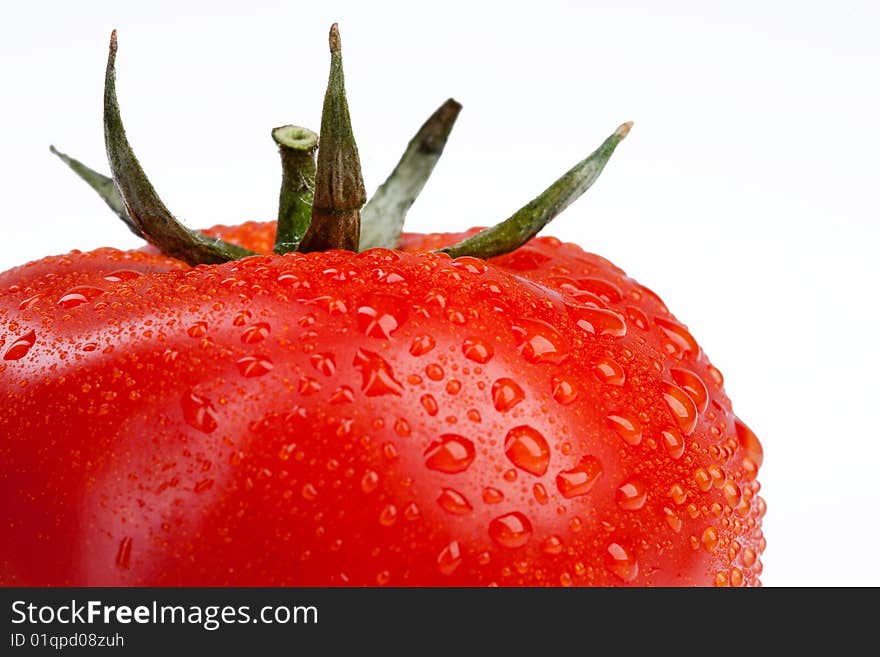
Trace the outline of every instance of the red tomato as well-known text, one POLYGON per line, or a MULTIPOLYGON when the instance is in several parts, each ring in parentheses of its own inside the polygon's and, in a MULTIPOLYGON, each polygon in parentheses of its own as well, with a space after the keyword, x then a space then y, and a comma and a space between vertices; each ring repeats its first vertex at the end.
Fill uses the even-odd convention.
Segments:
MULTIPOLYGON (((460 236, 405 235, 403 249, 257 256, 219 265, 193 267, 151 252, 106 249, 47 258, 0 274, 0 486, 2 534, 0 582, 5 585, 744 585, 760 583, 763 505, 756 476, 763 454, 757 438, 733 413, 721 378, 688 330, 653 293, 607 261, 550 237, 537 238, 510 254, 487 261, 428 253, 460 236)), ((261 253, 271 251, 273 224, 249 224, 211 231, 261 253)))

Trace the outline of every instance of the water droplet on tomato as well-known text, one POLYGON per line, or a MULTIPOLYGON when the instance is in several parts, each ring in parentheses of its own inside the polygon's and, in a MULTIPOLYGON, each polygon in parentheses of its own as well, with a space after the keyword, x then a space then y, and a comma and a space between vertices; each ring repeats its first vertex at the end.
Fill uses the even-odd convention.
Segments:
POLYGON ((683 454, 685 450, 685 442, 678 430, 671 428, 661 429, 661 439, 669 455, 674 459, 679 459, 683 454))
POLYGON ((5 350, 3 358, 8 361, 14 360, 18 360, 24 357, 35 343, 36 337, 35 331, 32 330, 18 338, 5 350))
POLYGON ((248 327, 242 332, 241 341, 246 344, 255 344, 261 342, 267 338, 271 329, 269 323, 261 322, 248 327))
POLYGON ((573 403, 577 398, 579 393, 577 385, 574 379, 566 375, 554 375, 551 381, 552 393, 554 400, 562 405, 567 405, 573 403))
POLYGON ((624 337, 627 331, 627 326, 623 317, 614 311, 587 306, 579 306, 571 309, 578 327, 590 334, 599 336, 624 337))
POLYGON ((490 521, 488 531, 490 537, 497 545, 507 548, 516 548, 524 546, 529 540, 532 534, 532 525, 528 518, 517 510, 510 513, 497 517, 490 521))
POLYGON ((676 483, 671 486, 670 491, 670 496, 673 500, 676 505, 682 505, 686 501, 687 497, 687 493, 681 484, 676 483))
POLYGON ((120 282, 134 279, 140 277, 143 273, 130 269, 119 269, 105 276, 104 279, 110 282, 120 282))
POLYGON ((389 339, 394 332, 404 323, 406 316, 406 310, 395 296, 375 295, 357 309, 358 325, 362 333, 370 337, 382 339, 389 339))
POLYGON ((672 510, 667 507, 664 507, 663 510, 664 517, 668 525, 673 532, 678 533, 681 531, 682 523, 679 517, 672 510))
POLYGON ((236 362, 237 367, 242 376, 249 378, 261 376, 266 374, 274 368, 274 363, 266 356, 259 355, 255 356, 247 356, 240 359, 236 362))
POLYGON ((536 483, 533 487, 533 495, 535 499, 538 503, 543 505, 547 503, 549 499, 549 497, 545 488, 542 484, 536 483))
POLYGON ((454 540, 442 549, 437 558, 437 566, 440 573, 444 575, 450 575, 458 568, 462 561, 462 556, 460 546, 458 540, 454 540))
POLYGON ((718 532, 715 527, 709 526, 704 531, 701 538, 702 546, 709 552, 713 552, 717 547, 719 540, 718 532))
POLYGON ((664 346, 668 354, 680 359, 686 356, 697 358, 700 353, 700 348, 696 341, 686 328, 677 322, 663 317, 657 316, 655 321, 668 341, 664 346))
POLYGON ((699 414, 705 412, 708 406, 709 398, 709 394, 706 385, 698 375, 689 370, 678 368, 672 368, 670 371, 673 381, 689 395, 693 401, 699 414))
POLYGON ((439 408, 435 398, 430 394, 426 394, 420 397, 420 401, 421 405, 430 416, 435 416, 438 412, 439 408))
POLYGON ((491 343, 480 338, 472 337, 467 339, 463 342, 462 349, 464 356, 468 359, 481 364, 485 364, 492 358, 494 351, 491 343))
POLYGON ((314 369, 326 376, 332 376, 336 370, 336 365, 334 357, 331 353, 321 352, 323 353, 315 353, 310 356, 309 360, 314 369))
POLYGON ((661 387, 662 395, 673 417, 684 435, 687 436, 693 433, 698 419, 698 412, 693 400, 686 392, 674 384, 667 382, 662 382, 661 387))
POLYGON ((454 515, 465 515, 474 509, 467 499, 459 492, 450 488, 443 488, 440 493, 437 499, 437 503, 446 511, 454 515))
POLYGON ((501 378, 493 383, 491 390, 494 407, 501 412, 505 412, 511 409, 524 399, 524 393, 521 387, 514 381, 508 378, 501 378))
POLYGON ((389 527, 396 522, 398 515, 398 511, 395 505, 389 504, 382 509, 379 516, 379 522, 382 526, 389 527))
POLYGON ((404 516, 408 521, 412 521, 416 520, 420 517, 421 513, 420 509, 415 502, 410 502, 404 509, 404 516))
POLYGON ((625 582, 631 582, 638 576, 638 563, 636 558, 632 551, 618 543, 614 542, 607 546, 605 554, 605 568, 625 582))
POLYGON ((377 353, 359 348, 355 355, 353 363, 355 368, 361 372, 362 378, 362 391, 369 397, 391 394, 400 396, 403 392, 403 386, 395 379, 391 366, 377 353))
POLYGON ((203 479, 197 482, 194 486, 194 492, 201 493, 208 490, 212 487, 214 483, 214 479, 209 478, 207 479, 203 479))
POLYGON ((217 427, 217 415, 212 403, 208 398, 193 391, 190 391, 182 396, 181 400, 181 404, 185 421, 191 426, 205 433, 212 433, 217 427))
POLYGON ((435 339, 429 335, 420 335, 413 338, 409 350, 410 354, 414 356, 420 356, 432 350, 436 344, 435 339))
POLYGON ((511 429, 506 435, 504 447, 505 454, 513 464, 525 471, 538 476, 543 475, 549 466, 550 456, 550 448, 542 434, 532 427, 527 425, 521 425, 511 429))
POLYGON ((760 468, 763 462, 763 449, 758 437, 738 418, 734 418, 734 424, 739 443, 744 452, 745 457, 751 460, 757 468, 760 468))
POLYGON ((604 383, 616 386, 623 386, 626 378, 624 369, 617 362, 610 358, 604 358, 595 363, 593 371, 597 378, 604 383))
POLYGON ((585 291, 591 292, 607 303, 616 303, 621 301, 623 297, 621 290, 615 285, 605 280, 593 277, 577 278, 576 283, 579 288, 585 291))
POLYGON ((445 434, 440 436, 438 440, 431 443, 424 453, 425 464, 429 469, 446 473, 456 473, 461 472, 468 468, 475 458, 475 450, 473 442, 462 436, 454 434, 445 434))
POLYGON ((616 501, 619 507, 626 510, 637 510, 643 507, 645 503, 647 494, 647 490, 643 483, 637 480, 633 480, 625 483, 618 487, 615 494, 616 501))
POLYGON ((362 492, 369 494, 373 492, 377 487, 379 482, 379 476, 377 472, 369 468, 363 475, 360 483, 362 492))
POLYGON ((58 305, 66 309, 71 309, 96 298, 104 294, 106 290, 90 286, 79 286, 70 289, 67 293, 58 300, 58 305))
POLYGON ((711 477, 707 471, 701 467, 695 470, 694 477, 695 482, 700 490, 707 493, 712 487, 713 482, 711 477))
POLYGON ((439 364, 435 363, 430 363, 425 368, 425 373, 428 378, 434 381, 438 381, 442 380, 445 374, 443 368, 439 364))
POLYGON ((133 538, 129 536, 125 536, 119 543, 115 560, 116 566, 123 569, 128 569, 130 565, 131 554, 133 545, 133 538))
POLYGON ((621 415, 613 414, 606 417, 607 425, 615 431, 625 443, 633 446, 638 445, 642 439, 642 428, 640 423, 635 419, 621 415))
POLYGON ((757 560, 757 554, 755 550, 751 547, 747 547, 742 550, 742 559, 743 565, 749 568, 753 566, 757 560))
POLYGON ((568 358, 568 352, 566 342, 555 328, 542 320, 518 319, 512 327, 516 341, 524 358, 528 361, 534 363, 543 363, 560 364, 568 358))
POLYGON ((541 551, 547 554, 554 555, 561 554, 564 546, 561 538, 556 535, 550 535, 541 542, 541 551))
POLYGON ((484 274, 488 269, 488 268, 484 261, 471 256, 461 256, 452 261, 452 266, 458 269, 466 271, 473 274, 484 274))
POLYGON ((483 501, 488 504, 495 504, 499 503, 503 501, 504 497, 503 493, 499 490, 493 487, 487 487, 483 489, 482 496, 483 501))
POLYGON ((339 404, 351 403, 354 399, 354 391, 348 386, 343 385, 336 389, 331 395, 329 399, 330 403, 338 405, 339 404))
POLYGON ((36 294, 25 299, 19 303, 18 309, 24 311, 22 310, 30 309, 37 301, 44 296, 41 294, 36 294))
POLYGON ((207 334, 207 322, 203 321, 198 321, 188 327, 187 332, 188 335, 193 338, 204 338, 207 334))
POLYGON ((584 456, 574 468, 561 471, 556 478, 556 484, 559 491, 566 498, 572 498, 587 494, 602 474, 602 466, 599 460, 593 456, 584 456))
POLYGON ((314 485, 310 483, 306 483, 302 488, 301 493, 302 497, 308 501, 313 501, 318 498, 318 493, 317 489, 314 485))

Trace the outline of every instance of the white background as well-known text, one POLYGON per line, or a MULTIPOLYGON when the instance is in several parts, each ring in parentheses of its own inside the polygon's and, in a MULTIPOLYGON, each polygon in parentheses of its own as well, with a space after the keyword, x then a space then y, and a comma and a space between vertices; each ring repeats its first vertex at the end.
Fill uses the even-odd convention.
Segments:
POLYGON ((692 331, 723 374, 736 411, 761 437, 767 455, 760 477, 767 502, 765 585, 880 585, 876 559, 880 534, 878 395, 878 153, 880 149, 880 5, 874 2, 571 2, 489 3, 275 2, 78 2, 19 2, 5 7, 0 25, 0 270, 44 255, 108 245, 129 249, 140 244, 94 195, 48 152, 49 142, 106 172, 101 123, 103 73, 110 29, 119 27, 118 92, 130 139, 166 204, 192 227, 274 217, 280 173, 269 128, 291 122, 317 128, 327 71, 327 27, 339 20, 343 39, 348 93, 369 192, 380 183, 421 121, 449 95, 465 105, 443 159, 408 219, 410 230, 466 229, 505 217, 596 146, 625 119, 636 125, 592 190, 546 231, 609 258, 656 292, 692 331))

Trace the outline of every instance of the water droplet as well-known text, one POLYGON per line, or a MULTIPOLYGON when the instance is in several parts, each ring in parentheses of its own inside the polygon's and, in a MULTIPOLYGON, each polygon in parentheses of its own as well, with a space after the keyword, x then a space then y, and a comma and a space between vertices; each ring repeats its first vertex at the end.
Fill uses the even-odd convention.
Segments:
POLYGON ((556 484, 559 492, 568 499, 587 494, 602 474, 602 466, 599 460, 593 456, 584 456, 574 468, 561 471, 556 478, 556 484))
POLYGON ((117 552, 115 562, 118 568, 127 569, 131 566, 130 565, 131 554, 133 545, 133 537, 127 536, 120 541, 117 552))
POLYGON ((105 276, 104 279, 110 282, 120 282, 134 279, 140 277, 143 273, 130 269, 119 269, 105 276))
POLYGON ((538 476, 543 475, 549 466, 550 456, 549 446, 543 435, 532 427, 527 425, 520 425, 512 429, 507 433, 504 446, 505 454, 513 464, 525 471, 538 476))
POLYGON ((36 294, 25 299, 19 303, 18 309, 24 311, 22 310, 30 309, 37 301, 43 297, 43 294, 36 294))
POLYGON ((419 508, 415 502, 410 502, 404 509, 404 516, 408 521, 412 521, 416 520, 420 517, 421 513, 419 508))
POLYGON ((411 435, 411 428, 409 424, 406 420, 402 418, 398 418, 395 422, 394 426, 394 430, 396 434, 402 437, 407 437, 411 435))
POLYGON ((727 480, 723 485, 723 491, 726 500, 729 506, 734 509, 738 507, 742 500, 742 494, 741 490, 737 484, 730 480, 727 480))
POLYGON ((566 375, 556 375, 551 379, 552 393, 554 400, 563 405, 567 405, 575 401, 579 395, 577 385, 573 379, 566 375))
POLYGON ((751 547, 747 547, 742 550, 742 561, 744 566, 750 568, 754 565, 757 560, 757 554, 755 550, 751 547))
POLYGON ((435 339, 429 335, 421 335, 415 337, 412 341, 409 350, 410 354, 414 356, 420 356, 432 350, 436 344, 435 339))
POLYGON ((436 416, 438 412, 439 408, 435 398, 430 394, 426 394, 421 396, 420 401, 421 405, 430 416, 436 416))
POLYGON ((450 488, 443 488, 440 493, 437 499, 437 503, 446 511, 454 515, 465 515, 474 509, 467 499, 459 492, 450 488))
POLYGON ((450 575, 458 568, 462 561, 462 556, 458 540, 453 540, 446 546, 440 552, 437 559, 437 566, 440 573, 444 575, 450 575))
POLYGON ((248 344, 255 344, 261 342, 267 338, 271 329, 269 323, 262 322, 253 325, 244 330, 241 336, 241 342, 248 344))
POLYGON ((321 390, 321 385, 318 381, 310 377, 304 376, 299 379, 298 386, 298 391, 301 395, 306 396, 314 394, 321 390))
POLYGON ((396 461, 399 457, 399 453, 395 445, 391 442, 383 443, 382 448, 383 456, 389 461, 396 461))
POLYGON ((566 342, 555 328, 543 320, 518 319, 512 327, 516 341, 524 358, 528 361, 534 363, 543 363, 560 364, 568 358, 568 350, 566 342))
POLYGON ((561 554, 564 546, 561 538, 556 535, 550 535, 541 542, 541 551, 547 554, 554 555, 561 554))
POLYGON ((310 483, 306 483, 302 488, 301 493, 303 498, 309 501, 314 501, 318 496, 318 492, 315 486, 310 483))
POLYGON ((518 511, 515 511, 495 518, 489 523, 488 532, 492 540, 501 547, 516 548, 524 546, 529 540, 532 534, 532 524, 526 516, 518 511))
POLYGON ((363 492, 368 494, 373 492, 377 488, 379 481, 379 474, 373 470, 367 470, 364 474, 361 480, 361 489, 363 492))
POLYGON ((615 414, 606 416, 606 421, 609 427, 613 429, 620 437, 626 443, 633 446, 640 444, 642 437, 642 428, 638 420, 620 415, 615 414))
POLYGON ((443 368, 439 364, 435 363, 431 363, 425 367, 425 373, 428 378, 435 381, 439 381, 442 380, 445 374, 443 368))
POLYGON ((212 403, 208 398, 193 391, 191 391, 182 395, 181 402, 185 421, 191 426, 205 433, 212 433, 217 427, 217 415, 212 403))
POLYGON ((682 325, 675 321, 657 316, 654 321, 660 328, 662 332, 669 341, 664 345, 666 349, 667 353, 677 358, 682 358, 686 355, 695 358, 699 356, 700 352, 700 348, 696 341, 686 328, 682 325))
POLYGON ((379 516, 379 523, 388 528, 396 522, 398 515, 398 510, 393 504, 389 504, 382 509, 379 516))
POLYGON ((607 303, 616 303, 621 301, 623 297, 621 290, 615 285, 605 280, 593 277, 577 278, 576 283, 579 288, 590 293, 594 294, 607 303))
POLYGON ((517 470, 514 468, 510 468, 503 473, 503 478, 507 481, 512 483, 516 481, 518 477, 517 470))
POLYGON ((614 542, 607 546, 605 556, 605 567, 612 573, 625 582, 631 582, 638 576, 638 563, 633 553, 629 550, 618 543, 614 542))
POLYGON ((745 457, 751 460, 757 468, 760 468, 763 462, 763 448, 758 438, 739 418, 735 418, 734 423, 739 443, 744 452, 745 457))
POLYGON ((538 503, 543 505, 547 503, 549 499, 547 492, 545 488, 542 484, 538 483, 533 485, 533 495, 535 499, 538 503))
POLYGON ((706 385, 698 375, 689 370, 678 368, 672 368, 670 371, 674 382, 690 396, 699 414, 705 412, 708 406, 709 398, 709 394, 706 385))
POLYGON ((354 391, 348 386, 343 385, 336 389, 331 395, 329 399, 330 403, 335 404, 351 403, 354 399, 354 391))
POLYGON ((622 316, 613 311, 605 309, 586 306, 579 306, 571 310, 575 318, 577 326, 588 333, 601 336, 622 337, 626 335, 627 329, 626 323, 622 316))
POLYGON ((661 385, 662 394, 673 417, 676 421, 683 434, 687 436, 693 433, 698 419, 698 414, 696 406, 690 396, 683 390, 672 383, 664 382, 661 385))
POLYGON ((266 374, 274 368, 272 361, 266 356, 247 356, 236 361, 236 365, 243 376, 250 378, 261 376, 266 374))
POLYGON ((452 266, 458 269, 466 271, 473 274, 483 274, 489 269, 483 260, 470 256, 461 256, 452 261, 452 266))
POLYGON ((628 320, 642 330, 647 330, 648 326, 648 318, 641 310, 635 307, 629 306, 625 308, 625 313, 628 320))
POLYGON ((190 337, 195 338, 204 338, 207 334, 207 323, 204 321, 198 321, 193 324, 187 329, 187 333, 190 337))
POLYGON ((679 459, 683 454, 685 450, 685 442, 678 430, 671 428, 667 428, 662 430, 661 431, 661 439, 669 455, 674 459, 679 459))
POLYGON ((715 576, 714 581, 715 587, 725 587, 729 586, 729 582, 728 577, 726 573, 722 571, 718 571, 715 576))
POLYGON ((646 502, 647 490, 643 483, 637 480, 633 480, 625 483, 617 488, 615 496, 616 501, 619 507, 626 510, 637 510, 642 508, 646 502))
POLYGON ((105 290, 99 288, 88 286, 79 286, 70 289, 66 294, 59 299, 58 305, 66 309, 71 309, 96 298, 104 294, 105 290))
POLYGON ((375 295, 366 303, 357 308, 358 325, 361 331, 370 338, 389 339, 394 332, 404 323, 407 314, 405 308, 396 297, 380 295, 375 295))
POLYGON ((458 393, 461 389, 462 385, 460 381, 456 379, 450 379, 447 383, 445 387, 446 392, 450 395, 454 395, 458 393))
POLYGON ((463 342, 462 349, 464 356, 468 359, 481 364, 485 364, 492 358, 494 351, 491 343, 480 338, 472 337, 467 339, 463 342))
POLYGON ((440 436, 438 440, 431 443, 424 453, 425 465, 430 469, 446 473, 456 473, 461 472, 468 468, 475 458, 475 450, 473 442, 459 435, 453 434, 445 434, 440 436))
POLYGON ((615 361, 609 358, 605 358, 597 362, 594 366, 594 373, 599 380, 607 384, 617 386, 623 386, 626 378, 624 369, 615 361))
POLYGON ((687 493, 684 489, 680 484, 677 483, 672 485, 670 489, 670 496, 673 500, 676 505, 682 505, 686 501, 687 497, 687 493))
POLYGON ((379 586, 385 586, 389 583, 391 579, 391 575, 388 570, 384 570, 376 574, 376 581, 379 586))
POLYGON ((663 507, 663 511, 665 519, 668 525, 675 533, 679 533, 681 531, 682 523, 679 517, 672 510, 667 507, 663 507))
POLYGON ((26 355, 35 342, 36 338, 35 331, 32 330, 18 338, 13 342, 5 352, 3 358, 8 361, 21 359, 26 355))
POLYGON ((499 490, 495 488, 491 487, 487 487, 483 489, 482 496, 483 501, 487 504, 495 504, 499 503, 503 501, 504 497, 503 493, 499 490))
POLYGON ((694 473, 694 480, 700 490, 707 493, 711 488, 713 483, 710 474, 703 468, 697 468, 694 473))
POLYGON ((403 386, 395 379, 391 366, 377 353, 360 348, 355 355, 353 363, 355 368, 362 373, 362 390, 366 396, 370 397, 391 394, 399 396, 403 394, 403 386))
POLYGON ((714 527, 710 526, 703 531, 701 541, 704 548, 709 552, 713 552, 717 547, 719 540, 718 532, 714 527))
POLYGON ((735 567, 733 567, 730 572, 730 580, 731 586, 736 587, 741 587, 743 584, 743 575, 742 571, 735 567))
POLYGON ((491 390, 494 407, 501 412, 506 412, 515 406, 524 399, 524 393, 521 387, 514 381, 508 378, 500 378, 493 383, 491 390))
POLYGON ((194 486, 194 492, 201 493, 208 490, 212 487, 214 483, 214 479, 209 478, 198 481, 194 486))
POLYGON ((244 310, 237 313, 234 317, 232 322, 234 326, 243 326, 252 318, 252 314, 249 310, 244 310))

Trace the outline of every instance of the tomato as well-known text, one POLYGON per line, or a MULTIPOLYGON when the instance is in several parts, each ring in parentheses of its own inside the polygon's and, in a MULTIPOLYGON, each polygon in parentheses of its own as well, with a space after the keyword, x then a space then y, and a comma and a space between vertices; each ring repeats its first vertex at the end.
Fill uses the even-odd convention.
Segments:
MULTIPOLYGON (((0 550, 0 581, 5 585, 738 585, 759 583, 763 503, 756 478, 763 450, 752 432, 734 415, 720 375, 691 335, 654 294, 602 258, 550 237, 537 238, 508 255, 486 260, 426 252, 459 239, 452 235, 404 235, 403 249, 255 256, 218 265, 192 267, 155 253, 106 249, 44 259, 0 274, 0 437, 3 546, 0 550)), ((209 231, 257 252, 270 250, 272 225, 250 224, 209 231)))

